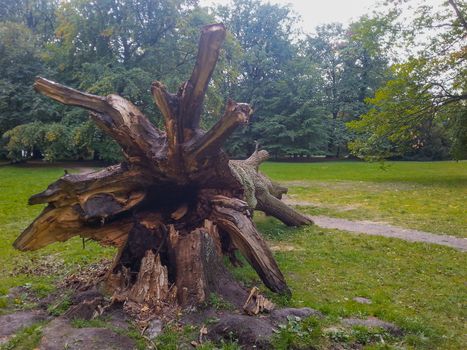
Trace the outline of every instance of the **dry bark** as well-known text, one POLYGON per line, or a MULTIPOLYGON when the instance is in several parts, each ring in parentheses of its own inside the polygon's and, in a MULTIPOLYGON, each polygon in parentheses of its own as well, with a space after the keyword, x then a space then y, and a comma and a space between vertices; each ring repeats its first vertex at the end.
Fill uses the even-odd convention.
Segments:
MULTIPOLYGON (((202 28, 197 59, 191 78, 182 85, 176 94, 171 94, 161 82, 154 82, 151 89, 154 99, 164 118, 165 132, 158 129, 130 102, 115 94, 104 97, 81 92, 43 78, 37 78, 35 90, 65 105, 78 106, 89 110, 94 121, 102 130, 116 140, 123 150, 125 159, 122 163, 85 175, 66 175, 50 185, 46 190, 30 198, 29 204, 47 204, 46 208, 16 240, 14 246, 21 250, 35 250, 57 241, 64 241, 76 235, 118 247, 118 253, 107 279, 107 287, 114 292, 115 299, 163 309, 163 305, 176 304, 183 307, 204 302, 210 293, 222 290, 226 284, 236 285, 224 268, 220 255, 227 254, 234 265, 240 263, 234 253, 238 249, 255 269, 268 288, 279 293, 290 293, 284 278, 278 267, 270 250, 252 220, 252 210, 258 209, 281 220, 288 225, 296 226, 310 224, 311 220, 283 204, 279 198, 288 190, 273 182, 258 171, 259 165, 269 157, 266 151, 257 149, 251 157, 243 161, 230 161, 221 148, 226 139, 239 125, 247 123, 252 112, 249 105, 228 100, 223 117, 206 133, 199 126, 204 97, 226 33, 223 24, 214 24, 202 28)), ((241 296, 247 292, 228 291, 229 295, 241 296)))

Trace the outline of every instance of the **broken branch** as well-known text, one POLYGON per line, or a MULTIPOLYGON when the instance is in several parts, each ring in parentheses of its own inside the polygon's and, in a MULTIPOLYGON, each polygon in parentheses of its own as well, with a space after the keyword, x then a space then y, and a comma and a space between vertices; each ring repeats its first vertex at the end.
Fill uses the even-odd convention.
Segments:
POLYGON ((225 141, 234 131, 238 125, 247 123, 252 112, 252 110, 248 104, 242 103, 237 103, 229 99, 223 116, 209 131, 194 141, 188 148, 189 157, 195 160, 218 152, 225 141))
POLYGON ((220 48, 226 36, 226 30, 224 24, 213 24, 202 27, 201 35, 198 46, 198 53, 195 66, 190 78, 185 84, 183 88, 180 115, 183 118, 182 123, 184 128, 194 129, 198 128, 204 98, 210 80, 218 59, 220 48))

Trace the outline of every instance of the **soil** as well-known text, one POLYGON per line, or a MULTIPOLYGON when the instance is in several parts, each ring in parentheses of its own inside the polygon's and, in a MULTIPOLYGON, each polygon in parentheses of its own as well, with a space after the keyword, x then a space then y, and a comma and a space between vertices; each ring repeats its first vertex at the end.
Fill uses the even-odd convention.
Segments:
MULTIPOLYGON (((134 340, 123 334, 129 329, 131 320, 118 303, 107 307, 102 295, 95 290, 79 291, 71 298, 73 304, 64 316, 52 318, 44 310, 22 311, 8 315, 0 316, 0 344, 5 343, 16 333, 22 329, 41 321, 50 321, 42 327, 42 336, 37 349, 46 350, 60 350, 64 349, 75 350, 81 349, 92 350, 110 349, 121 350, 131 350, 137 348, 134 340), (104 328, 92 327, 74 328, 72 319, 90 320, 96 317, 96 310, 108 326, 104 328)), ((325 317, 320 312, 309 308, 288 308, 274 309, 268 313, 251 316, 241 313, 240 308, 225 310, 219 310, 213 307, 207 307, 186 312, 176 323, 182 325, 194 325, 200 327, 200 334, 198 340, 193 342, 197 345, 209 340, 217 342, 236 340, 243 349, 271 349, 274 334, 292 318, 298 320, 310 317, 320 318, 325 317)), ((342 319, 339 326, 350 327, 360 325, 369 328, 382 328, 395 336, 402 336, 402 331, 395 325, 373 317, 365 319, 350 318, 342 319)), ((154 318, 144 328, 144 336, 150 341, 159 335, 163 329, 164 321, 154 318)))

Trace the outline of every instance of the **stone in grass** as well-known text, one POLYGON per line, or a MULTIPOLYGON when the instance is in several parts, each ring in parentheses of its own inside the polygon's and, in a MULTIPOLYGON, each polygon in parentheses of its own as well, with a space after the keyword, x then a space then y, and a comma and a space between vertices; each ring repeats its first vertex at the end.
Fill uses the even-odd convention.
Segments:
POLYGON ((311 316, 322 317, 321 313, 310 308, 303 308, 299 309, 291 308, 275 309, 268 315, 254 316, 250 316, 227 313, 219 314, 215 324, 209 327, 207 337, 215 341, 236 339, 243 349, 272 349, 271 339, 279 324, 283 324, 288 322, 288 317, 299 317, 303 319, 311 316))
POLYGON ((161 320, 159 319, 154 319, 150 321, 149 320, 148 326, 145 331, 145 333, 150 339, 154 339, 162 333, 163 325, 161 320))
POLYGON ((119 334, 107 328, 96 328, 92 327, 86 328, 73 328, 66 318, 60 317, 51 321, 43 330, 43 335, 38 348, 41 350, 80 350, 84 349, 89 350, 100 350, 104 349, 125 350, 130 350, 137 349, 135 342, 128 337, 119 334))
POLYGON ((372 304, 372 301, 370 299, 362 297, 354 297, 352 300, 358 303, 363 304, 372 304))
POLYGON ((385 330, 394 336, 398 336, 402 335, 402 331, 399 327, 392 323, 381 320, 375 317, 369 317, 366 319, 350 318, 346 318, 342 320, 342 324, 349 326, 363 326, 369 328, 380 328, 385 330))
POLYGON ((0 316, 0 344, 6 343, 10 338, 13 335, 23 328, 28 327, 36 323, 47 319, 47 316, 45 312, 38 310, 32 310, 30 311, 22 311, 6 315, 0 316))
POLYGON ((276 309, 271 312, 271 319, 277 324, 283 323, 288 321, 288 317, 292 316, 293 317, 299 317, 302 319, 312 316, 319 318, 323 317, 322 313, 316 310, 306 307, 302 308, 288 308, 276 309))
POLYGON ((271 345, 270 340, 273 334, 273 326, 268 318, 264 318, 252 316, 233 314, 224 314, 219 319, 217 323, 208 329, 208 338, 215 341, 228 340, 237 340, 239 344, 244 345, 244 349, 270 349, 271 345))

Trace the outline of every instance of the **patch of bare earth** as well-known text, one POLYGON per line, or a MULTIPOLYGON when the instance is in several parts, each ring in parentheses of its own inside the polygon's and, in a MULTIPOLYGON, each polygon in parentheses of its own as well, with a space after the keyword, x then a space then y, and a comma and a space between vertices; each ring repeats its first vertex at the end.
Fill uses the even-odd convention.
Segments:
POLYGON ((294 245, 278 242, 276 243, 269 243, 269 245, 270 249, 274 252, 285 252, 298 251, 303 249, 297 247, 294 245))
POLYGON ((442 245, 457 249, 463 252, 467 251, 467 239, 451 236, 431 233, 415 230, 403 228, 386 224, 372 222, 370 221, 353 221, 344 219, 327 217, 325 216, 310 216, 316 225, 324 228, 340 230, 355 233, 394 238, 396 238, 411 242, 418 242, 442 245))
MULTIPOLYGON (((367 221, 368 220, 356 221, 324 216, 310 216, 316 225, 324 228, 340 230, 355 233, 387 237, 400 239, 411 242, 419 242, 447 246, 459 250, 463 252, 467 251, 467 239, 441 234, 437 234, 390 225, 386 223, 367 221)), ((283 201, 287 204, 293 206, 305 206, 332 209, 339 211, 347 211, 359 208, 355 205, 340 206, 330 205, 297 199, 294 195, 285 195, 283 201)), ((327 187, 332 186, 342 188, 350 186, 355 186, 355 182, 342 182, 324 183, 313 181, 290 181, 283 184, 287 186, 305 187, 318 186, 316 187, 325 186, 327 187)), ((377 183, 371 184, 357 182, 361 185, 369 186, 368 188, 390 189, 395 187, 399 190, 410 190, 419 185, 409 184, 393 184, 389 183, 381 184, 377 183)))

